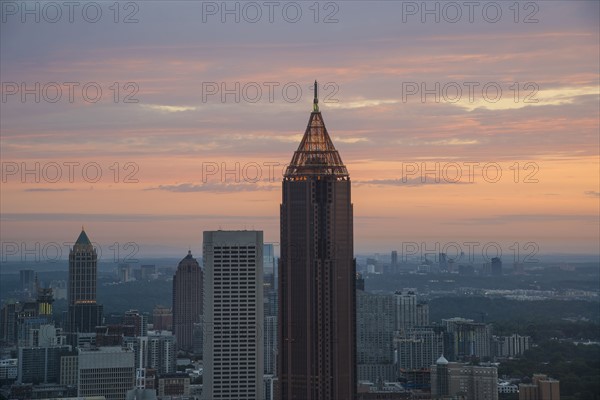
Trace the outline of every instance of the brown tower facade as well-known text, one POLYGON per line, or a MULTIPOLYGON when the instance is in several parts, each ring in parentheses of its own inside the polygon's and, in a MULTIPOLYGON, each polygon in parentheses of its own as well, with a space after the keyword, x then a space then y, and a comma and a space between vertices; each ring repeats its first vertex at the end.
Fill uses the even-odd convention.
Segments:
POLYGON ((174 335, 176 336, 178 349, 191 352, 193 347, 193 336, 194 324, 201 322, 201 317, 203 306, 203 272, 196 260, 189 251, 187 256, 179 263, 176 273, 173 279, 173 302, 172 306, 173 314, 172 318, 174 335))
POLYGON ((315 101, 305 134, 284 175, 281 209, 281 255, 279 269, 278 361, 278 399, 283 400, 354 400, 356 389, 356 321, 355 264, 353 256, 353 210, 351 202, 351 184, 348 172, 330 139, 318 106, 315 81, 315 101))

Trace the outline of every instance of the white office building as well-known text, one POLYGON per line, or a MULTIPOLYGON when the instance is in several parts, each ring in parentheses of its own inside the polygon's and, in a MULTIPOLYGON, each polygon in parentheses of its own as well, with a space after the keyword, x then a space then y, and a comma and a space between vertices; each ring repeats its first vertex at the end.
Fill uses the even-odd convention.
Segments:
POLYGON ((263 233, 259 231, 205 231, 204 236, 203 252, 204 266, 204 339, 203 343, 204 365, 202 398, 206 400, 254 400, 263 398, 263 337, 261 331, 263 323, 263 233))
POLYGON ((120 347, 106 347, 79 349, 78 362, 78 397, 103 396, 108 400, 122 400, 126 398, 127 391, 135 387, 135 355, 133 350, 120 347))

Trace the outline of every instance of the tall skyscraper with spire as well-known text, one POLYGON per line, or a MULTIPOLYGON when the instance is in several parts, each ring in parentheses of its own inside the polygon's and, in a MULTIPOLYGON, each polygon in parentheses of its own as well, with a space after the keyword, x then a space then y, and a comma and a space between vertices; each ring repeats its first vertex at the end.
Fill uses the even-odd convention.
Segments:
POLYGON ((180 261, 175 275, 173 279, 173 326, 174 334, 177 339, 177 348, 191 353, 193 346, 193 338, 194 324, 200 323, 203 307, 203 272, 198 262, 192 255, 191 249, 185 258, 180 261))
POLYGON ((355 261, 353 257, 353 207, 351 203, 351 184, 348 172, 330 138, 318 105, 317 85, 316 81, 313 107, 304 136, 284 175, 281 209, 281 255, 279 269, 278 362, 279 400, 354 400, 356 396, 356 323, 355 261))
POLYGON ((67 292, 69 310, 68 317, 68 331, 72 333, 83 332, 95 332, 95 327, 102 324, 102 313, 103 309, 101 305, 97 304, 96 292, 97 284, 97 253, 86 233, 82 226, 82 230, 69 254, 68 294, 67 292))

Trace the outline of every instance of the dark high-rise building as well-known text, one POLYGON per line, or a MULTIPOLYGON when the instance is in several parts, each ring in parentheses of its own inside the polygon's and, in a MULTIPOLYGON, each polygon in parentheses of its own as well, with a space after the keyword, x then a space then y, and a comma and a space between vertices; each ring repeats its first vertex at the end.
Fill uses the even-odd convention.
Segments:
POLYGON ((17 313, 21 304, 13 302, 7 302, 0 310, 0 341, 9 344, 16 344, 17 340, 17 313))
POLYGON ((398 265, 398 255, 397 251, 392 251, 391 254, 391 272, 393 273, 397 273, 398 271, 399 266, 398 265))
POLYGON ((201 317, 203 305, 203 273, 198 262, 192 255, 190 250, 187 255, 179 264, 175 275, 173 279, 173 330, 177 340, 177 345, 178 349, 190 352, 193 350, 193 340, 194 324, 201 322, 201 317))
POLYGON ((365 291, 365 280, 362 274, 357 272, 356 275, 356 290, 363 291, 365 291))
POLYGON ((21 290, 28 293, 29 297, 33 298, 34 294, 35 284, 35 277, 36 275, 34 270, 20 270, 20 280, 21 290))
POLYGON ((493 276, 501 276, 502 274, 502 262, 500 258, 496 257, 493 257, 491 261, 491 272, 493 276))
POLYGON ((68 288, 67 296, 69 309, 68 312, 68 331, 72 333, 79 332, 95 332, 95 327, 102 324, 102 306, 97 304, 96 292, 97 282, 97 253, 83 228, 80 234, 69 254, 69 265, 68 288))
POLYGON ((353 256, 353 208, 351 202, 351 184, 349 174, 329 136, 319 109, 315 81, 315 96, 313 108, 304 136, 284 175, 281 209, 281 254, 279 270, 278 362, 279 400, 301 399, 322 400, 354 400, 356 395, 356 268, 353 256))
POLYGON ((122 321, 124 325, 131 325, 135 327, 135 336, 148 336, 148 325, 147 316, 143 315, 137 310, 128 310, 124 315, 122 321))
POLYGON ((361 381, 368 381, 375 383, 381 381, 394 381, 396 377, 394 373, 393 341, 394 325, 394 296, 373 294, 359 290, 357 294, 357 379, 361 381))
POLYGON ((439 267, 441 271, 447 271, 448 269, 448 263, 447 254, 445 253, 439 253, 438 257, 439 267))

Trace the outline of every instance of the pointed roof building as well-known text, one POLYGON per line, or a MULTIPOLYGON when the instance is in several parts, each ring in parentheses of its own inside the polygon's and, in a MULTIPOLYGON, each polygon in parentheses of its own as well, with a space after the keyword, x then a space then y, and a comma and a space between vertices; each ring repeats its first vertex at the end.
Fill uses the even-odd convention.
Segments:
POLYGON ((352 400, 356 399, 356 272, 353 249, 353 210, 351 200, 351 183, 348 172, 330 138, 318 106, 317 86, 315 81, 315 98, 305 133, 286 170, 282 184, 282 200, 280 211, 281 237, 281 253, 279 269, 277 374, 279 386, 278 400, 299 399, 326 400, 337 399, 352 400))
POLYGON ((198 262, 189 250, 187 255, 179 262, 176 273, 173 278, 172 306, 173 314, 172 318, 174 334, 176 336, 178 349, 189 352, 193 351, 194 339, 193 341, 194 324, 201 322, 201 316, 203 312, 203 272, 198 262))
POLYGON ((322 115, 318 107, 318 102, 317 81, 314 88, 315 95, 313 103, 313 111, 310 116, 307 128, 300 144, 286 170, 285 177, 286 180, 303 180, 308 176, 333 176, 337 179, 344 180, 349 179, 349 175, 347 170, 327 131, 322 115))
POLYGON ((82 230, 80 234, 75 243, 75 245, 91 245, 91 242, 86 233, 83 227, 82 226, 82 230))
MULTIPOLYGON (((97 264, 98 254, 82 226, 82 230, 69 253, 69 262, 68 291, 67 296, 69 307, 67 321, 67 332, 74 334, 77 332, 95 332, 95 327, 102 324, 103 306, 97 303, 97 264)), ((75 343, 75 336, 71 335, 69 339, 70 344, 75 343)))

